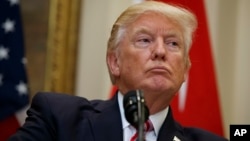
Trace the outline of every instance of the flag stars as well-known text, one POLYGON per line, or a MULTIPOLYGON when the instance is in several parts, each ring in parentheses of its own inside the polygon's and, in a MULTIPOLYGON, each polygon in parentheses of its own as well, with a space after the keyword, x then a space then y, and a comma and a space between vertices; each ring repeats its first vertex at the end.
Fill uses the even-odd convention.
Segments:
POLYGON ((14 24, 15 26, 15 22, 9 19, 7 19, 2 25, 3 30, 4 28, 5 33, 13 32, 15 29, 14 24))
POLYGON ((22 63, 22 64, 26 65, 27 63, 27 58, 23 57, 21 61, 22 63))
POLYGON ((8 48, 6 48, 2 46, 0 46, 0 61, 4 59, 6 59, 6 61, 9 57, 8 52, 9 54, 9 52, 8 48))
POLYGON ((11 6, 19 4, 19 0, 7 0, 9 1, 11 6))
POLYGON ((28 93, 27 89, 27 85, 21 81, 20 82, 17 86, 16 84, 16 90, 18 91, 19 95, 26 95, 28 93))

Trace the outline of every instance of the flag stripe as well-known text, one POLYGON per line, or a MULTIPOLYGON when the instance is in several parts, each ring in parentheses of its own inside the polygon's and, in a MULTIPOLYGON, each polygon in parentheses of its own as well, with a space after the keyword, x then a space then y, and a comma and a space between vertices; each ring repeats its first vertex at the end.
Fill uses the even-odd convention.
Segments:
POLYGON ((13 115, 3 120, 0 120, 0 140, 4 140, 3 141, 7 140, 9 136, 16 132, 16 130, 20 127, 19 123, 16 118, 15 115, 13 115))

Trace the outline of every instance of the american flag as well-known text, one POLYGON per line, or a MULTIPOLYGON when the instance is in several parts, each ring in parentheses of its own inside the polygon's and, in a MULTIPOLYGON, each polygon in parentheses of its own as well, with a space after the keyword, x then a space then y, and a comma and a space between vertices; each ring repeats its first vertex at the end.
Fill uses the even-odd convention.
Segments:
MULTIPOLYGON (((26 72, 25 69, 26 59, 24 56, 24 45, 22 27, 20 13, 19 0, 1 0, 0 3, 0 140, 3 140, 9 136, 13 132, 19 127, 11 127, 15 126, 14 122, 17 112, 21 110, 29 104, 29 101, 26 72), (7 125, 9 127, 3 127, 7 125), (11 131, 12 128, 14 131, 11 131)), ((18 123, 18 120, 15 121, 18 123)))

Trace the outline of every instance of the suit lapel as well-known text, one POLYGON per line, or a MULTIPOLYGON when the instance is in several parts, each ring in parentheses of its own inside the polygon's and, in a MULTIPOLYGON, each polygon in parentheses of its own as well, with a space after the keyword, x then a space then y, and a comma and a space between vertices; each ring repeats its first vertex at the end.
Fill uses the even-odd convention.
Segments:
POLYGON ((100 102, 96 107, 97 112, 92 114, 90 117, 90 121, 92 128, 93 133, 94 135, 95 141, 101 141, 105 140, 112 141, 122 141, 123 139, 122 121, 121 120, 119 108, 118 103, 117 96, 114 96, 111 100, 100 102))
MULTIPOLYGON (((102 102, 97 102, 97 106, 95 108, 97 112, 92 113, 89 118, 94 137, 94 141, 101 141, 105 140, 112 141, 122 141, 123 139, 123 134, 122 123, 120 115, 120 112, 118 104, 117 95, 110 100, 102 102)), ((173 118, 172 111, 169 107, 169 111, 167 116, 159 132, 158 136, 157 141, 188 141, 185 137, 183 128, 177 123, 175 121, 173 118)))
POLYGON ((185 137, 184 136, 183 129, 178 123, 177 124, 173 118, 172 111, 170 107, 169 106, 169 111, 167 116, 159 132, 158 138, 157 141, 186 141, 185 137))

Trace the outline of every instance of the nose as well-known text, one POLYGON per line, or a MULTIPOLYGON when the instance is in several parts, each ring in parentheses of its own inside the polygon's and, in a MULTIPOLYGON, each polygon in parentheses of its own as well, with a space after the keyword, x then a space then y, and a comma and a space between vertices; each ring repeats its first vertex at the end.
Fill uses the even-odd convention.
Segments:
POLYGON ((164 43, 162 40, 158 40, 160 41, 157 41, 156 45, 153 47, 152 52, 152 60, 161 60, 165 61, 166 59, 166 46, 165 48, 164 43))

